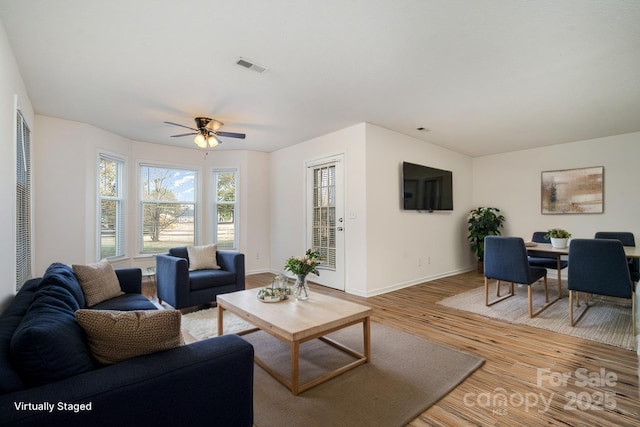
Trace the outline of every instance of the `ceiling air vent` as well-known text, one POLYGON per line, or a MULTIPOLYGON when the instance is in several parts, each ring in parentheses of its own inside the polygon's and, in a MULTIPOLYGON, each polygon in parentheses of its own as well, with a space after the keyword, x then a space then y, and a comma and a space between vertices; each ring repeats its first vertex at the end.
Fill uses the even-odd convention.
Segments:
POLYGON ((236 64, 259 73, 263 73, 267 71, 267 68, 259 65, 253 62, 243 58, 240 58, 236 63, 236 64))

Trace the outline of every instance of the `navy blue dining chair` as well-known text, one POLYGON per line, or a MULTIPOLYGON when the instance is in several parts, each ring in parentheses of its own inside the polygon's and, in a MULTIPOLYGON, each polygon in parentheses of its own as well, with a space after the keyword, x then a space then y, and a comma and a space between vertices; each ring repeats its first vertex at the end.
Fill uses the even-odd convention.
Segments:
POLYGON ((573 309, 574 293, 576 298, 576 306, 580 306, 579 297, 580 293, 594 294, 613 297, 632 299, 632 309, 631 313, 632 329, 635 336, 635 292, 622 242, 617 239, 597 239, 572 239, 569 250, 571 258, 568 273, 568 279, 570 314, 570 325, 573 326, 585 313, 589 307, 588 301, 585 301, 586 308, 574 322, 573 309))
POLYGON ((561 298, 560 287, 558 287, 558 297, 550 303, 548 294, 547 279, 547 269, 540 267, 530 267, 524 240, 518 237, 492 236, 486 236, 485 241, 484 267, 485 285, 485 305, 490 306, 514 295, 514 283, 528 285, 528 312, 531 319, 555 302, 561 298), (545 294, 545 305, 534 313, 533 308, 532 285, 543 278, 545 294), (489 302, 489 280, 496 280, 498 289, 497 294, 498 298, 489 302), (502 281, 510 282, 510 293, 501 297, 499 292, 502 281))
MULTIPOLYGON (((633 232, 596 232, 595 237, 597 239, 601 238, 606 239, 613 239, 620 240, 623 246, 635 247, 635 240, 633 232)), ((629 259, 628 264, 632 281, 637 283, 640 279, 640 259, 629 259)))
MULTIPOLYGON (((557 255, 551 255, 540 252, 536 252, 535 249, 530 248, 528 252, 529 254, 529 262, 530 266, 539 267, 558 270, 558 275, 562 272, 560 271, 568 266, 568 261, 560 259, 559 264, 557 255)), ((537 231, 533 233, 531 241, 537 243, 546 243, 550 244, 551 242, 549 238, 544 238, 547 232, 541 231, 537 231)))

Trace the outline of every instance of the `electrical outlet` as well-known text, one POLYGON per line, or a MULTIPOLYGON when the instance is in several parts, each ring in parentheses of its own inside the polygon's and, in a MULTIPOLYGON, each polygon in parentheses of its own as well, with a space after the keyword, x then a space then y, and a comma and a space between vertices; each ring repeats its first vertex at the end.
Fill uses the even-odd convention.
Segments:
POLYGON ((430 266, 431 262, 431 258, 429 255, 427 259, 427 264, 429 264, 430 266))
POLYGON ((260 253, 258 252, 256 252, 256 259, 259 260, 260 258, 260 253))
POLYGON ((417 261, 417 266, 420 267, 421 265, 421 258, 418 258, 417 261))

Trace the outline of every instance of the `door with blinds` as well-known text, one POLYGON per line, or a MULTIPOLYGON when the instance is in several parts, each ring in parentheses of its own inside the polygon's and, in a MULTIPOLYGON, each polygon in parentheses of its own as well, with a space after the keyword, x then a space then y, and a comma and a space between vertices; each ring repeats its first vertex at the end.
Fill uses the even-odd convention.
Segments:
POLYGON ((339 155, 307 163, 307 247, 320 252, 322 262, 319 268, 319 276, 309 276, 311 281, 333 288, 341 290, 345 290, 345 265, 344 261, 345 243, 344 198, 343 155, 339 155))

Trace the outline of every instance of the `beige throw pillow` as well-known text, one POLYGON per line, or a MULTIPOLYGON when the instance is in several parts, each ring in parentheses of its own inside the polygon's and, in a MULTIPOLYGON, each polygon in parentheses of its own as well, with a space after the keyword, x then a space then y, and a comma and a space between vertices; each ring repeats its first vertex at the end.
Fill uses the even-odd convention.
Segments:
POLYGON ((151 310, 129 311, 101 310, 81 309, 76 311, 76 319, 87 335, 90 350, 93 356, 101 364, 114 364, 132 358, 174 348, 184 344, 181 329, 181 313, 177 310, 151 310))
POLYGON ((208 269, 220 269, 220 267, 217 263, 216 255, 217 251, 217 243, 204 246, 188 246, 187 249, 189 260, 189 271, 208 269))
POLYGON ((77 277, 85 297, 87 306, 91 307, 101 302, 118 296, 123 294, 119 281, 111 264, 105 259, 97 263, 86 265, 72 265, 74 272, 77 277))

